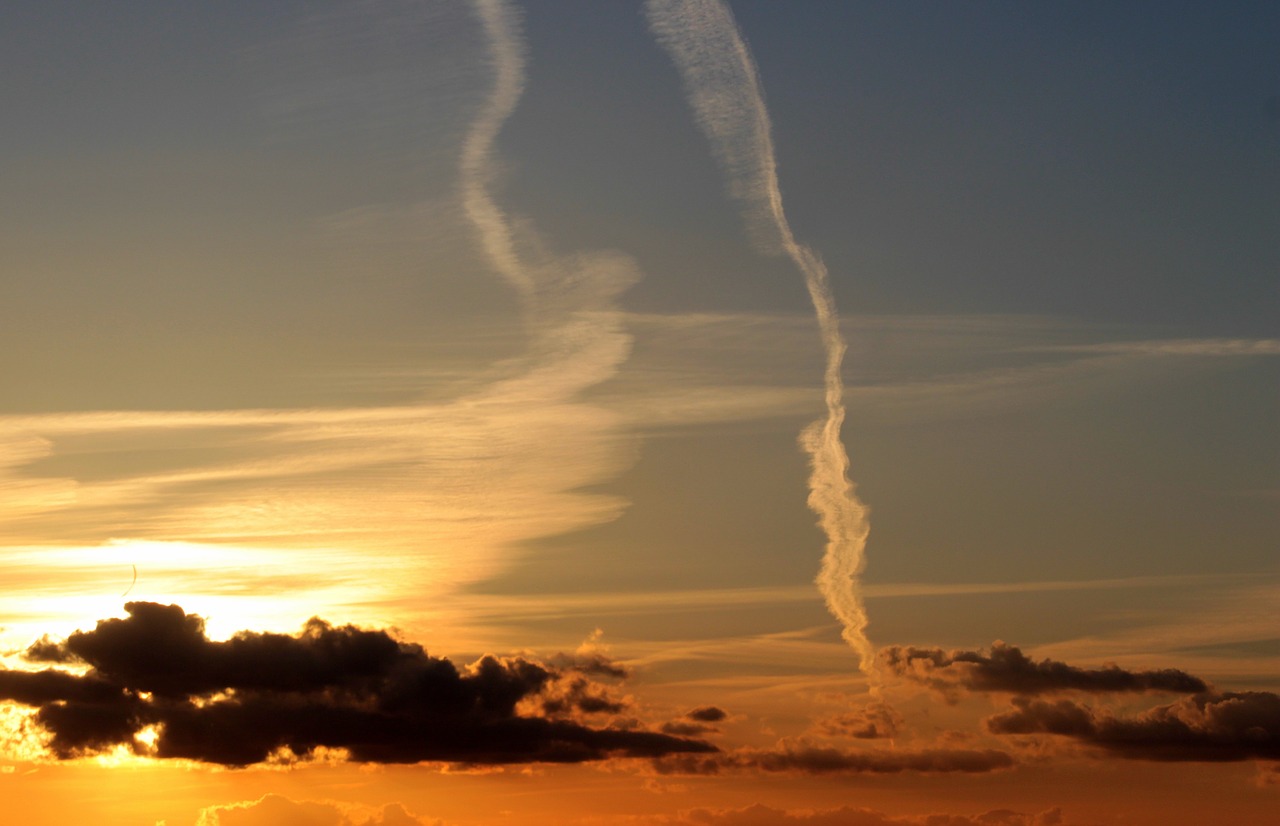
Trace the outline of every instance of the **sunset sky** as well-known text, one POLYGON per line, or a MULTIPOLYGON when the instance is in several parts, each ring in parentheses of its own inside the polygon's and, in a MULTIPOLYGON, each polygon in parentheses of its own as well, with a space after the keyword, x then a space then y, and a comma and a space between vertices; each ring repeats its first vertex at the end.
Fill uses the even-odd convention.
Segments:
POLYGON ((0 6, 0 606, 0 793, 6 822, 46 826, 1168 826, 1280 823, 1280 7, 1265 3, 765 2, 761 0, 296 0, 201 3, 20 0, 0 6))

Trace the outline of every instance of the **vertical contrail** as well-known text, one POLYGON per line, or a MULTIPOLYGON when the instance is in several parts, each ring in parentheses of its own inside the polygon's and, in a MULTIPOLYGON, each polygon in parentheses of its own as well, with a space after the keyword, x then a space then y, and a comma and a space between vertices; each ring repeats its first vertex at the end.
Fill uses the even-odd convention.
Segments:
POLYGON ((490 194, 493 148, 496 138, 504 123, 513 111, 523 91, 524 79, 524 51, 514 13, 503 0, 473 0, 474 8, 481 21, 493 61, 495 78, 492 90, 463 143, 460 165, 460 177, 463 207, 468 218, 478 231, 484 251, 493 266, 528 302, 536 288, 532 277, 517 255, 509 221, 490 194))
POLYGON ((803 275, 813 306, 826 355, 825 382, 826 417, 806 427, 800 440, 811 461, 809 505, 816 512, 828 541, 817 581, 831 613, 842 623, 844 639, 858 652, 862 672, 876 684, 874 649, 866 635, 867 617, 857 580, 865 564, 865 546, 869 528, 867 508, 857 497, 847 474, 848 456, 839 434, 845 414, 841 368, 845 347, 825 265, 813 251, 795 240, 783 209, 769 119, 754 61, 727 6, 720 0, 647 0, 646 10, 651 27, 678 67, 695 115, 726 172, 732 195, 744 205, 753 241, 765 251, 787 255, 803 275))

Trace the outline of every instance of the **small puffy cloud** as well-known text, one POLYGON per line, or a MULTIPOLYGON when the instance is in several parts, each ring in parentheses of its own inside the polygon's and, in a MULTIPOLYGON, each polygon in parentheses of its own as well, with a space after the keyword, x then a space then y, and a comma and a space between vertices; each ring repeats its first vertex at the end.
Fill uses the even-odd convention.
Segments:
POLYGON ((567 717, 600 714, 617 714, 627 710, 628 702, 612 695, 608 689, 580 675, 576 675, 554 680, 544 689, 539 698, 540 709, 548 716, 563 716, 567 717))
POLYGON ((903 718, 895 709, 884 703, 876 702, 859 709, 819 721, 817 728, 820 733, 830 736, 842 736, 863 739, 892 738, 903 726, 903 718))
POLYGON ((275 794, 269 794, 257 800, 210 807, 201 811, 195 826, 443 826, 443 821, 424 819, 410 814, 399 803, 391 803, 377 809, 326 802, 297 802, 275 794))
POLYGON ((719 732, 718 728, 713 724, 727 719, 728 715, 723 709, 715 706, 703 706, 691 710, 685 714, 683 719, 667 722, 660 729, 665 733, 680 736, 696 736, 708 733, 719 732))
POLYGON ((314 618, 296 635, 242 631, 223 643, 209 640, 200 616, 186 614, 179 606, 136 602, 126 604, 127 618, 101 620, 93 631, 77 631, 60 644, 43 641, 27 651, 28 659, 57 663, 71 658, 90 667, 83 675, 52 669, 37 672, 0 670, 0 699, 36 707, 35 721, 51 735, 49 746, 57 757, 70 758, 122 745, 135 749, 135 736, 150 726, 159 734, 148 754, 235 766, 255 764, 284 753, 304 758, 338 749, 360 762, 405 763, 430 761, 491 765, 540 762, 580 762, 619 757, 656 757, 676 753, 710 753, 717 749, 706 742, 638 728, 592 727, 582 717, 623 710, 625 703, 586 675, 610 671, 604 657, 556 665, 525 658, 484 657, 463 669, 382 631, 335 626, 314 618))
POLYGON ((878 656, 886 669, 897 676, 923 684, 951 699, 956 699, 963 691, 1006 692, 1024 695, 1033 695, 1069 691, 1097 693, 1126 692, 1164 692, 1192 694, 1207 691, 1209 686, 1202 680, 1179 670, 1132 671, 1110 664, 1098 669, 1086 669, 1047 659, 1037 662, 1028 657, 1017 647, 996 641, 988 652, 893 646, 883 648, 878 656))
POLYGON ((588 637, 572 654, 559 653, 554 656, 548 661, 558 668, 572 670, 597 677, 623 679, 630 675, 629 669, 612 658, 609 652, 609 646, 603 643, 603 631, 597 627, 588 637))
POLYGON ((985 724, 992 733, 1004 735, 1057 735, 1123 758, 1156 761, 1205 761, 1280 760, 1280 695, 1268 692, 1202 693, 1128 717, 1119 717, 1104 709, 1095 709, 1068 699, 1050 700, 1016 697, 1011 710, 989 717, 985 724))

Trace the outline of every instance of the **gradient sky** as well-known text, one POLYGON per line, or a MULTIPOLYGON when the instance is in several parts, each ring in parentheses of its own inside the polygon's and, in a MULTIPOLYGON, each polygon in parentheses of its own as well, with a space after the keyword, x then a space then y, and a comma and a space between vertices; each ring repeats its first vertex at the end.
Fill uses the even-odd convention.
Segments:
POLYGON ((934 813, 948 826, 1266 823, 1280 805, 1280 323, 1280 12, 1264 3, 517 2, 20 2, 0 7, 0 535, 0 796, 19 823, 171 826, 541 826, 918 826, 934 813), (870 509, 864 571, 816 582, 828 540, 807 497, 829 481, 850 534, 856 497, 870 509), (836 380, 805 281, 824 267, 847 351, 836 380), (842 437, 807 455, 799 434, 844 407, 842 437), (839 598, 867 616, 866 638, 841 627, 839 598), (823 466, 848 454, 849 495, 823 466))

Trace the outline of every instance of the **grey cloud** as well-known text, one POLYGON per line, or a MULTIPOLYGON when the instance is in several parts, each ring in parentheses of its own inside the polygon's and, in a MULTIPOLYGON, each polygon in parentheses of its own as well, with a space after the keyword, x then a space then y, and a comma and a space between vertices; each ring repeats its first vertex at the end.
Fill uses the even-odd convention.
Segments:
POLYGON ((1028 657, 1017 647, 996 641, 988 652, 892 646, 881 649, 879 660, 891 673, 921 683, 954 699, 963 691, 998 692, 1032 695, 1066 691, 1078 691, 1095 693, 1159 691, 1190 694, 1208 690, 1208 685, 1202 680, 1179 670, 1129 671, 1110 664, 1098 669, 1084 669, 1048 659, 1037 662, 1028 657))

